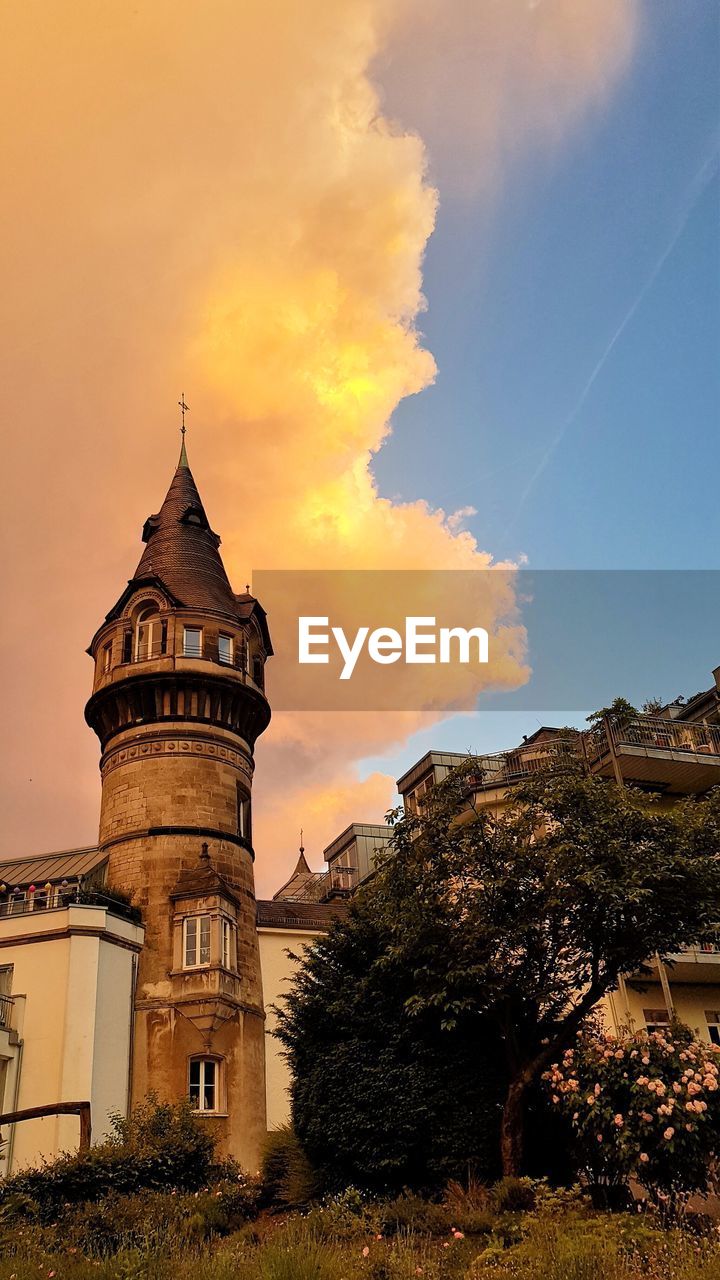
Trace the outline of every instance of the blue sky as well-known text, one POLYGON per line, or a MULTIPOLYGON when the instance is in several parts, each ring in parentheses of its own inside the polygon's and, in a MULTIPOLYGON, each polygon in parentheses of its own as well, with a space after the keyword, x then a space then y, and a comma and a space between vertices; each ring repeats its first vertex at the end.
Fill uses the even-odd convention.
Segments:
MULTIPOLYGON (((525 556, 533 568, 716 568, 720 528, 717 488, 720 411, 720 185, 717 154, 720 99, 718 5, 712 0, 644 3, 640 38, 632 64, 601 109, 556 148, 512 166, 491 211, 482 200, 440 185, 441 209, 426 259, 423 332, 440 368, 435 386, 399 406, 392 438, 377 457, 375 469, 381 493, 453 508, 472 505, 478 512, 467 521, 480 546, 499 558, 525 556)), ((452 720, 414 738, 399 754, 366 762, 367 767, 399 772, 431 745, 457 750, 501 748, 538 725, 536 713, 495 712, 452 720)), ((669 695, 707 685, 720 651, 708 654, 706 670, 678 653, 676 688, 658 691, 669 695)))

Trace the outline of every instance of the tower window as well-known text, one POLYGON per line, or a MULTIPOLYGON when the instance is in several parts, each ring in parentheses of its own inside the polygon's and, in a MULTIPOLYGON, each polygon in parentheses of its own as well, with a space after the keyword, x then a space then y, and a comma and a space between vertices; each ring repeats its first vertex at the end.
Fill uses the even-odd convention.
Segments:
POLYGON ((165 651, 166 623, 161 621, 156 606, 152 606, 142 610, 138 615, 135 627, 133 657, 135 661, 145 660, 160 655, 165 651))
POLYGON ((183 939, 183 964, 186 969, 210 964, 210 916, 187 917, 184 922, 183 939))
POLYGON ((264 689, 264 670, 262 658, 256 655, 253 659, 253 679, 255 683, 260 689, 264 689))
POLYGON ((227 665, 232 665, 233 661, 233 637, 226 634, 220 633, 218 637, 218 659, 220 663, 227 665))
POLYGON ((233 958, 234 927, 231 921, 224 919, 222 923, 222 963, 225 968, 230 969, 234 969, 233 958))
POLYGON ((183 630, 183 656, 190 657, 202 657, 202 645, 203 635, 202 628, 185 626, 183 630))
POLYGON ((112 642, 108 642, 103 648, 102 653, 102 669, 103 673, 107 673, 110 670, 112 658, 112 642))
POLYGON ((241 789, 240 784, 237 785, 237 831, 239 836, 250 842, 252 838, 251 825, 251 811, 250 800, 241 789))
POLYGON ((209 1058, 192 1058, 189 1064, 189 1097, 192 1106, 202 1112, 214 1112, 218 1111, 219 1093, 219 1061, 209 1058))

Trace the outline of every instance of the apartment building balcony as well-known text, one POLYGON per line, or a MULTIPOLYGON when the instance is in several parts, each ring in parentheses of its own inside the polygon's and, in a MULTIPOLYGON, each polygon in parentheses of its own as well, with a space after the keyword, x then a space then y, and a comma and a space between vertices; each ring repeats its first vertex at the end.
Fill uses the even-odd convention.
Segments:
POLYGON ((468 790, 475 792, 508 787, 567 762, 583 761, 582 735, 578 734, 571 738, 556 737, 543 741, 530 743, 511 750, 477 756, 478 772, 468 777, 468 790))
MULTIPOLYGON (((676 953, 667 956, 663 962, 667 977, 673 986, 677 984, 692 985, 720 984, 720 943, 707 941, 683 948, 676 953)), ((656 957, 647 961, 647 972, 633 975, 627 979, 632 987, 661 981, 656 957)))
POLYGON ((671 720, 647 715, 640 715, 626 719, 607 717, 599 727, 583 735, 585 755, 590 772, 606 778, 620 777, 625 781, 680 794, 698 794, 720 783, 720 726, 671 720))

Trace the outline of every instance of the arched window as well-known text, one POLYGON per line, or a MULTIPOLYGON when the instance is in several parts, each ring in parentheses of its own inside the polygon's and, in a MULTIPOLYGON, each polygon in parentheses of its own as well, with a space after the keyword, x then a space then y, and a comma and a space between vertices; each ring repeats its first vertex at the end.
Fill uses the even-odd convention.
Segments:
POLYGON ((156 605, 152 604, 141 609, 136 618, 135 625, 133 647, 133 661, 145 660, 159 655, 165 652, 167 622, 161 619, 156 605))
POLYGON ((222 1062, 215 1058, 196 1057, 189 1060, 189 1099, 192 1107, 201 1112, 211 1113, 220 1111, 222 1107, 221 1086, 222 1088, 221 1072, 222 1062))

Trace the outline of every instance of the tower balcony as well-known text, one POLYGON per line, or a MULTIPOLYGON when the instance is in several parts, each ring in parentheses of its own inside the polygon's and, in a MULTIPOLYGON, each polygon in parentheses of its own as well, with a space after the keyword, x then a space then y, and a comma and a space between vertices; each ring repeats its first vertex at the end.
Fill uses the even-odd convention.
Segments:
POLYGON ((609 778, 616 776, 616 768, 624 781, 678 794, 699 794, 720 782, 720 726, 671 720, 647 715, 640 715, 624 719, 609 717, 596 729, 583 735, 587 764, 593 774, 609 778))

